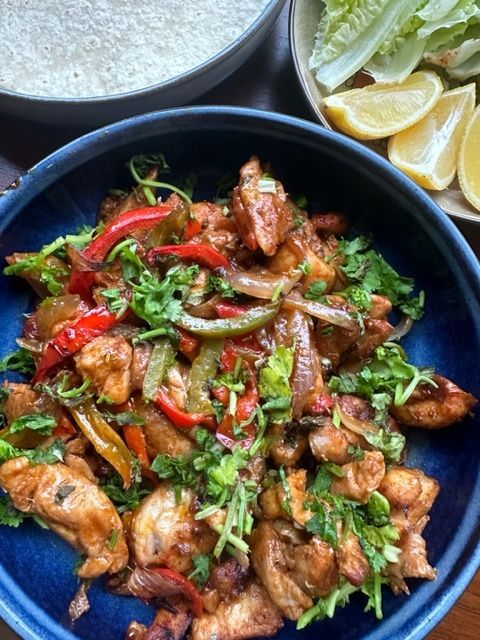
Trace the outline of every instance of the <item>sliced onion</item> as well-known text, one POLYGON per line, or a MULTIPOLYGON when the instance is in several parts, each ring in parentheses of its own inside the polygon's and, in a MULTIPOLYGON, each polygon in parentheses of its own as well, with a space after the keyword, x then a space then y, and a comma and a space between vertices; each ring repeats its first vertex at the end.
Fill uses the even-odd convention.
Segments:
POLYGON ((287 309, 296 309, 329 323, 343 328, 352 330, 357 327, 357 323, 348 312, 315 301, 306 300, 298 291, 293 291, 284 298, 283 307, 287 309))
POLYGON ((395 341, 400 339, 409 333, 413 325, 413 319, 409 316, 405 315, 400 321, 394 328, 391 334, 388 339, 390 341, 395 341))
POLYGON ((43 349, 42 342, 31 338, 20 337, 16 339, 17 344, 21 347, 33 353, 42 353, 43 349))
POLYGON ((88 599, 88 590, 90 586, 91 582, 87 580, 82 582, 74 598, 71 602, 68 609, 69 617, 72 622, 74 622, 80 618, 83 614, 89 611, 90 607, 90 603, 88 599))
POLYGON ((287 331, 289 335, 288 340, 290 344, 296 343, 292 381, 292 410, 294 419, 300 419, 309 403, 310 398, 316 387, 318 377, 321 373, 321 367, 319 355, 313 337, 313 331, 310 325, 311 321, 306 314, 294 309, 288 313, 287 331))
POLYGON ((347 429, 361 436, 364 436, 365 432, 378 433, 380 427, 374 423, 374 422, 357 418, 346 412, 341 406, 339 402, 336 402, 335 408, 342 423, 347 429))
POLYGON ((218 316, 216 309, 217 304, 222 301, 222 297, 218 294, 215 294, 205 302, 201 304, 196 305, 190 304, 185 305, 186 310, 192 315, 198 317, 208 319, 216 319, 218 316))
POLYGON ((260 272, 240 271, 235 271, 232 269, 225 269, 222 275, 225 280, 237 291, 256 298, 265 299, 271 299, 274 294, 279 290, 282 295, 288 294, 304 274, 299 270, 290 275, 284 275, 273 274, 265 270, 260 272))
POLYGON ((132 595, 143 600, 150 600, 156 598, 164 598, 183 593, 180 585, 166 579, 157 573, 145 568, 137 566, 125 579, 118 580, 111 578, 109 582, 109 590, 119 595, 132 595))

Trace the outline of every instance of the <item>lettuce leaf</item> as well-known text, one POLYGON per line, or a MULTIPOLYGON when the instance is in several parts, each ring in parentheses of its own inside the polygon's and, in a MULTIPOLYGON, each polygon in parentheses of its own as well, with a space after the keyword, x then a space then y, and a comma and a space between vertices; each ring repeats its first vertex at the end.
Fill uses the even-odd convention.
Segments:
MULTIPOLYGON (((316 77, 318 81, 328 92, 332 92, 366 64, 371 57, 377 52, 382 43, 394 33, 400 19, 410 11, 413 15, 419 4, 419 0, 405 0, 401 3, 396 0, 389 0, 384 6, 382 13, 369 22, 365 29, 350 42, 343 52, 334 59, 324 63, 318 53, 319 48, 328 45, 328 25, 322 24, 317 38, 316 47, 317 52, 313 54, 310 60, 310 69, 316 69, 316 77)), ((368 0, 359 0, 358 6, 367 6, 368 0)))
POLYGON ((403 82, 413 71, 422 59, 426 43, 426 39, 418 39, 416 33, 412 33, 405 38, 402 46, 394 52, 390 54, 377 54, 373 56, 369 62, 365 65, 365 69, 372 75, 376 82, 383 83, 403 82))

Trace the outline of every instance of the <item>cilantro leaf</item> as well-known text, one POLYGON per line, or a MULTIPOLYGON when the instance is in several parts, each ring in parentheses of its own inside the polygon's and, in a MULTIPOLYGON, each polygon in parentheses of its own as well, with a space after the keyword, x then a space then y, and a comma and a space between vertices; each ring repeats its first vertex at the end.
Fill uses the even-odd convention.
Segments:
POLYGON ((132 157, 127 166, 133 167, 136 172, 142 179, 146 177, 147 174, 152 167, 157 167, 161 173, 168 173, 170 169, 163 153, 152 153, 148 154, 139 154, 132 157))
POLYGON ((404 435, 398 432, 389 432, 384 429, 380 429, 377 433, 369 432, 364 432, 364 436, 368 443, 381 452, 388 461, 393 462, 399 462, 406 444, 406 439, 404 435))
POLYGON ((141 500, 153 491, 141 486, 141 482, 137 480, 133 482, 129 489, 125 489, 123 485, 123 481, 119 474, 114 473, 101 483, 101 488, 114 504, 119 514, 132 510, 139 506, 141 500))
POLYGON ((208 279, 206 291, 204 292, 208 293, 214 291, 216 291, 221 294, 222 297, 227 298, 234 298, 237 293, 233 287, 225 280, 218 276, 210 275, 208 279))
POLYGON ((109 289, 101 289, 100 294, 106 299, 106 303, 110 311, 116 314, 117 318, 120 318, 126 311, 128 307, 128 301, 124 294, 124 290, 117 288, 111 288, 109 289))
POLYGON ((345 580, 340 587, 335 589, 325 598, 319 598, 316 604, 305 612, 299 619, 296 626, 297 630, 301 630, 310 624, 315 621, 320 621, 326 618, 333 618, 337 607, 344 607, 349 601, 349 596, 359 589, 345 580))
POLYGON ((180 318, 183 311, 183 300, 199 272, 199 266, 192 265, 187 268, 177 266, 168 270, 164 277, 161 281, 152 273, 145 269, 139 278, 139 283, 133 285, 133 295, 130 306, 136 315, 144 320, 154 329, 164 328, 167 333, 176 333, 171 325, 180 318))
POLYGON ((18 350, 7 355, 0 361, 0 372, 4 372, 8 370, 15 371, 27 375, 34 375, 36 368, 34 359, 30 351, 22 347, 18 350))
POLYGON ((259 379, 259 391, 261 396, 267 403, 263 408, 269 410, 271 420, 276 423, 287 422, 291 420, 292 414, 291 406, 292 392, 289 381, 293 370, 294 354, 294 349, 280 345, 268 359, 267 365, 260 370, 259 379), (274 401, 278 404, 271 404, 267 406, 274 401))
POLYGON ((20 417, 11 423, 8 429, 8 433, 12 434, 20 432, 26 429, 29 429, 45 436, 50 436, 58 423, 54 417, 43 414, 28 414, 20 417))
POLYGON ((15 508, 9 496, 5 495, 0 498, 0 525, 10 526, 11 527, 16 528, 22 524, 27 515, 15 508))
POLYGON ((361 285, 364 290, 369 293, 377 293, 387 296, 391 301, 393 305, 398 307, 404 313, 417 320, 422 317, 425 297, 422 291, 417 298, 411 295, 414 288, 414 282, 411 278, 400 276, 396 270, 378 253, 372 249, 368 249, 369 240, 363 236, 351 241, 344 240, 340 242, 339 253, 345 255, 345 260, 341 268, 343 272, 352 284, 361 285))
POLYGON ((327 283, 321 280, 317 280, 312 283, 304 294, 304 297, 309 300, 322 301, 324 297, 325 292, 327 288, 327 283))
POLYGON ((188 575, 188 579, 190 580, 194 579, 200 589, 204 587, 208 580, 210 576, 213 560, 213 556, 206 554, 195 556, 193 559, 194 570, 188 575))
POLYGON ((145 425, 145 420, 141 416, 134 412, 130 411, 115 413, 111 412, 107 410, 103 410, 102 415, 110 422, 114 422, 121 426, 132 424, 133 425, 145 425))
POLYGON ((337 545, 337 532, 336 519, 331 515, 331 511, 322 503, 320 502, 316 505, 315 514, 306 524, 306 531, 320 536, 323 540, 331 545, 335 548, 337 545))

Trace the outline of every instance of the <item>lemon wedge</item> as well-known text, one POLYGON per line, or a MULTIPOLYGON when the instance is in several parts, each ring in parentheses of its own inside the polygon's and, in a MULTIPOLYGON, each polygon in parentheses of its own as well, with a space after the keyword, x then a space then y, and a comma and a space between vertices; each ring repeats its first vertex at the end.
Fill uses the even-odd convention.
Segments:
POLYGON ((480 211, 480 106, 478 106, 466 127, 460 150, 458 168, 458 177, 461 188, 466 198, 474 207, 480 211))
POLYGON ((443 190, 453 181, 457 168, 460 147, 465 128, 475 106, 475 84, 471 83, 453 90, 444 92, 430 112, 420 121, 411 127, 393 136, 389 141, 388 154, 390 161, 424 188, 434 190, 443 190))
POLYGON ((376 139, 390 136, 411 126, 423 118, 435 105, 443 91, 443 85, 438 75, 431 71, 422 71, 411 74, 403 83, 395 84, 374 84, 329 96, 323 101, 328 116, 341 131, 359 139, 376 139))

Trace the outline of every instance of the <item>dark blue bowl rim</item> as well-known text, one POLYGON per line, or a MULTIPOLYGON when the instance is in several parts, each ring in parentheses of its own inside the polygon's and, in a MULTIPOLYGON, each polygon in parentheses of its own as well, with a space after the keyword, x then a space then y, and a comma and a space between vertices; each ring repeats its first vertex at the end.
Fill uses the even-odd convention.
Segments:
POLYGON ((186 84, 199 75, 204 73, 233 56, 239 50, 267 24, 273 15, 276 20, 286 0, 269 0, 257 18, 233 41, 208 59, 192 68, 173 77, 141 88, 114 94, 88 96, 79 98, 56 96, 39 96, 0 87, 0 97, 28 102, 33 104, 70 105, 88 106, 93 105, 117 104, 142 97, 143 98, 161 91, 167 91, 177 86, 186 84))
MULTIPOLYGON (((195 106, 157 111, 128 118, 86 134, 62 147, 31 168, 22 178, 17 188, 10 187, 0 196, 0 235, 34 198, 64 175, 102 153, 123 145, 150 131, 154 134, 160 133, 162 122, 200 126, 208 125, 226 128, 252 128, 255 124, 260 132, 268 132, 268 128, 282 129, 292 135, 300 134, 321 140, 334 149, 337 157, 350 157, 381 176, 383 180, 423 213, 415 219, 426 233, 434 225, 444 239, 443 252, 447 246, 454 256, 459 268, 468 279, 473 293, 480 304, 480 265, 473 251, 454 224, 420 187, 377 154, 353 140, 314 123, 291 116, 248 108, 229 106, 195 106)), ((422 640, 450 610, 474 577, 480 566, 480 536, 474 535, 480 521, 480 507, 470 503, 461 526, 455 535, 456 551, 451 557, 455 564, 450 575, 455 580, 449 585, 444 585, 447 576, 437 578, 436 600, 425 606, 422 617, 415 621, 414 628, 410 628, 403 640, 422 640), (468 559, 459 567, 463 557, 468 559)), ((78 637, 55 621, 24 593, 6 571, 0 565, 0 614, 11 627, 26 640, 76 640, 78 637), (19 612, 25 613, 26 619, 21 619, 19 612)), ((385 637, 375 630, 362 640, 380 640, 385 637)), ((474 486, 480 494, 480 464, 474 486)))

